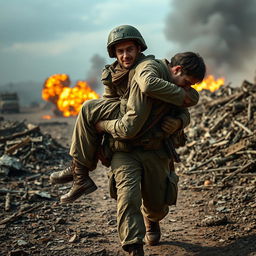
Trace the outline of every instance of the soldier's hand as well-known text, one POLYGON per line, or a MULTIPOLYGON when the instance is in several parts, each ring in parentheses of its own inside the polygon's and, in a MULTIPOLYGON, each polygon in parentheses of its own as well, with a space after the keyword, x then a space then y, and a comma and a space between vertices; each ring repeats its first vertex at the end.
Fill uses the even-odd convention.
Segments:
POLYGON ((182 124, 182 121, 181 120, 177 118, 173 118, 169 116, 165 116, 161 124, 161 128, 164 132, 168 134, 172 134, 176 131, 181 128, 182 124))

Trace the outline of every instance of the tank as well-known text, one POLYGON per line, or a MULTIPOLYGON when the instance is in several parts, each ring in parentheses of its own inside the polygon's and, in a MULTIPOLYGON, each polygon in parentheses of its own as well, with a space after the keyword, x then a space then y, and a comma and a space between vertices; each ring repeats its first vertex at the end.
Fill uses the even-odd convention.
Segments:
POLYGON ((0 93, 0 113, 16 113, 20 112, 19 98, 17 93, 0 93))

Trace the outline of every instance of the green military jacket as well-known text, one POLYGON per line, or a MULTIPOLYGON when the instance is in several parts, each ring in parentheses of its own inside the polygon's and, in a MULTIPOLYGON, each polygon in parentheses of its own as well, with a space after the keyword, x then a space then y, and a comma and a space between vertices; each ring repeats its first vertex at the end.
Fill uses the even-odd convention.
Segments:
POLYGON ((107 89, 104 95, 105 98, 119 98, 121 102, 120 112, 121 110, 120 118, 113 120, 105 121, 105 130, 109 133, 116 139, 131 139, 135 137, 144 130, 162 113, 163 109, 168 109, 172 115, 180 118, 183 122, 183 127, 187 126, 190 121, 190 116, 188 110, 183 107, 185 98, 187 93, 192 101, 192 105, 195 105, 199 99, 199 95, 195 89, 191 88, 190 91, 185 92, 182 88, 177 86, 171 82, 171 75, 168 66, 168 60, 157 60, 152 56, 148 56, 143 58, 135 67, 134 74, 129 84, 129 88, 127 90, 127 82, 129 78, 127 76, 126 85, 125 87, 125 83, 119 87, 114 85, 110 82, 104 83, 107 89))
MULTIPOLYGON (((116 61, 111 65, 106 65, 105 68, 102 73, 101 81, 103 82, 104 86, 104 91, 103 98, 108 99, 114 99, 119 100, 123 98, 124 98, 128 91, 127 84, 128 84, 129 76, 129 70, 125 70, 127 71, 124 76, 123 76, 119 79, 114 79, 116 73, 117 74, 118 73, 120 68, 118 70, 118 62, 116 61)), ((152 55, 145 56, 142 52, 137 59, 137 60, 134 66, 136 66, 145 61, 154 59, 154 56, 152 55)))

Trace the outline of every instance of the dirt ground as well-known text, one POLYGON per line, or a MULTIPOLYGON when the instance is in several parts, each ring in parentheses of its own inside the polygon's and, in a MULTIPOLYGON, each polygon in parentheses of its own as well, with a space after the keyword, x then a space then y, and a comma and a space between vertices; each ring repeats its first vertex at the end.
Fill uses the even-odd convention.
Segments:
MULTIPOLYGON (((68 255, 72 256, 79 255, 103 256, 108 255, 126 255, 120 247, 116 227, 116 202, 109 197, 108 189, 107 168, 99 164, 96 170, 91 174, 99 189, 88 196, 83 196, 73 204, 63 205, 59 204, 59 196, 63 194, 69 190, 70 185, 51 186, 48 182, 48 178, 52 171, 62 168, 62 166, 53 166, 51 170, 43 169, 41 179, 29 181, 43 191, 50 193, 51 197, 49 200, 34 198, 35 202, 41 202, 40 207, 7 224, 0 225, 0 255, 68 255)), ((215 211, 211 208, 215 207, 211 202, 212 191, 206 190, 192 190, 186 186, 187 180, 194 178, 178 172, 180 179, 179 186, 180 186, 177 206, 171 207, 168 215, 161 223, 162 236, 160 244, 156 246, 145 246, 145 256, 169 256, 173 255, 182 256, 215 256, 219 255, 246 256, 256 255, 256 238, 255 203, 253 209, 248 206, 238 215, 234 216, 226 212, 224 220, 215 222, 211 225, 205 224, 205 220, 215 211)), ((24 110, 19 114, 1 115, 7 120, 25 120, 39 125, 42 132, 49 134, 64 146, 69 146, 73 127, 75 122, 75 118, 54 118, 50 120, 44 120, 40 117, 46 114, 52 114, 48 111, 34 111, 24 110)), ((1 200, 1 212, 5 218, 17 211, 19 205, 14 205, 9 212, 4 212, 4 201, 1 200)), ((11 180, 14 188, 19 186, 19 182, 11 180)))

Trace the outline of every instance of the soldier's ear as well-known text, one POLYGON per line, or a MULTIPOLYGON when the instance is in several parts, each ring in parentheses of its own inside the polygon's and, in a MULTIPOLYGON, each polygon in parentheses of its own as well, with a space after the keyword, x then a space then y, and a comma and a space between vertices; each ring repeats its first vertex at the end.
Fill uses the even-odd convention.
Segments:
POLYGON ((178 66, 175 66, 172 68, 174 75, 178 75, 177 76, 182 74, 182 66, 180 65, 176 65, 178 66))

